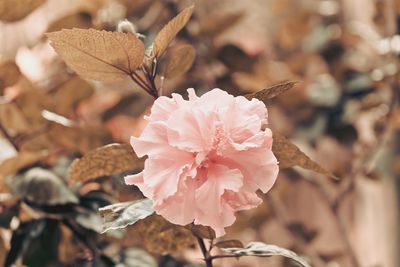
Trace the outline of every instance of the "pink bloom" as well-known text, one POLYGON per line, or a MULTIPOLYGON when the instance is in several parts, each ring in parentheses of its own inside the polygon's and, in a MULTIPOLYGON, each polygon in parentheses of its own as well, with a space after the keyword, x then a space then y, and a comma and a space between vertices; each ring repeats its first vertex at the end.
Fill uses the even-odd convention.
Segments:
POLYGON ((262 125, 267 124, 267 110, 263 102, 256 99, 248 100, 242 96, 234 97, 219 89, 213 89, 200 97, 196 96, 193 89, 188 89, 189 100, 184 100, 179 94, 173 94, 172 98, 161 97, 156 100, 151 110, 151 115, 147 118, 148 124, 139 138, 131 137, 131 145, 139 157, 148 155, 143 172, 125 178, 126 184, 138 186, 145 196, 153 200, 155 211, 174 224, 184 225, 192 223, 209 226, 215 230, 217 237, 225 234, 224 227, 234 224, 236 211, 253 208, 262 202, 255 192, 259 189, 265 193, 272 187, 277 177, 278 171, 277 161, 271 150, 272 140, 272 131, 268 128, 262 131, 262 125))

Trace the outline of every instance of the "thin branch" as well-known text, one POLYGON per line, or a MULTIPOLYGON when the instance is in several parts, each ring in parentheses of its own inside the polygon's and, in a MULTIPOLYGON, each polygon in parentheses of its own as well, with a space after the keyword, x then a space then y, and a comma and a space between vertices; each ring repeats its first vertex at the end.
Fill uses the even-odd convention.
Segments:
POLYGON ((213 258, 214 257, 210 256, 209 252, 206 247, 203 239, 198 237, 196 237, 201 250, 204 257, 205 262, 207 267, 213 267, 212 262, 213 258))
POLYGON ((131 73, 130 72, 129 76, 133 81, 149 94, 154 98, 156 99, 157 97, 148 86, 147 84, 144 84, 139 80, 131 73))

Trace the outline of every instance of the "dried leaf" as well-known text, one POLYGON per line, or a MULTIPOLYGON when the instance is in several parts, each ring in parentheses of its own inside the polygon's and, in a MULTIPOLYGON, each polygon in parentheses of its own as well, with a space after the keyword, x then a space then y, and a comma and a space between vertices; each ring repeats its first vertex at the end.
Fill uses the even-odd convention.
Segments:
POLYGON ((242 242, 238 240, 224 240, 216 243, 215 246, 219 248, 244 248, 244 246, 242 242))
POLYGON ((0 181, 2 177, 3 178, 7 177, 7 176, 16 174, 19 170, 23 168, 33 164, 45 158, 48 154, 48 153, 44 151, 40 151, 38 152, 22 152, 17 155, 17 156, 4 160, 0 165, 0 181))
POLYGON ((64 61, 77 73, 87 79, 92 79, 106 82, 110 82, 124 79, 128 75, 134 72, 137 68, 141 66, 144 58, 144 45, 136 36, 119 32, 114 32, 100 31, 92 29, 74 29, 70 30, 64 30, 47 34, 51 44, 64 61))
POLYGON ((83 154, 87 153, 92 150, 99 147, 103 146, 112 141, 110 134, 107 130, 104 125, 91 125, 81 126, 67 127, 64 125, 57 123, 52 123, 50 128, 47 132, 45 137, 49 139, 49 141, 58 146, 71 151, 72 152, 79 152, 83 154))
POLYGON ((192 14, 194 9, 194 5, 186 8, 169 22, 168 24, 164 26, 158 34, 157 34, 153 43, 153 47, 151 53, 151 58, 160 58, 170 44, 178 33, 186 24, 189 20, 192 14))
POLYGON ((70 184, 74 184, 79 181, 83 182, 103 176, 107 176, 132 170, 143 168, 144 160, 143 158, 138 158, 129 144, 111 144, 99 148, 86 154, 83 158, 74 160, 71 165, 70 174, 70 184))
POLYGON ((215 239, 216 237, 214 230, 211 227, 200 225, 199 225, 190 224, 185 227, 190 230, 194 236, 201 238, 210 239, 215 239))
POLYGON ((102 233, 103 233, 109 230, 121 229, 134 224, 140 220, 145 218, 149 216, 154 213, 153 204, 151 200, 147 199, 142 199, 140 200, 135 200, 135 201, 119 203, 103 207, 99 209, 100 214, 103 219, 103 228, 102 233))
POLYGON ((185 74, 191 67, 195 59, 196 53, 195 49, 190 45, 186 44, 175 48, 170 50, 169 54, 169 58, 167 64, 166 63, 165 76, 167 78, 173 78, 185 74))
POLYGON ((262 101, 266 101, 279 95, 294 87, 298 82, 299 81, 287 81, 272 86, 252 94, 247 95, 245 96, 249 99, 256 98, 262 101))
POLYGON ((54 96, 55 101, 57 104, 55 107, 55 112, 61 115, 68 116, 72 112, 73 112, 78 103, 83 100, 91 96, 94 92, 93 88, 90 84, 83 80, 77 77, 68 81, 58 88, 56 93, 54 96))
POLYGON ((143 244, 147 251, 150 251, 157 254, 164 255, 175 253, 183 250, 189 247, 194 246, 195 240, 191 232, 183 226, 175 225, 169 222, 162 217, 158 215, 153 215, 141 221, 138 225, 138 229, 141 233, 143 241, 143 244))
POLYGON ((1 0, 0 3, 0 20, 8 22, 12 22, 17 21, 24 18, 25 17, 35 9, 41 5, 46 1, 44 0, 1 0))
POLYGON ((47 32, 52 32, 59 31, 63 29, 67 29, 78 28, 87 29, 91 27, 92 25, 92 17, 90 13, 88 12, 83 11, 81 12, 69 15, 66 16, 61 18, 54 22, 48 27, 47 32))
POLYGON ((61 205, 71 203, 77 204, 79 201, 75 195, 66 185, 63 180, 54 173, 48 170, 37 167, 36 168, 32 168, 22 175, 12 177, 9 182, 9 187, 18 195, 33 203, 40 205, 61 205))
POLYGON ((278 256, 282 256, 291 259, 296 262, 300 264, 304 267, 311 267, 306 260, 305 260, 292 251, 275 245, 266 244, 261 242, 251 242, 244 248, 223 248, 222 250, 226 252, 239 257, 242 256, 252 256, 263 257, 278 256))
POLYGON ((14 134, 24 133, 28 132, 31 128, 24 115, 20 109, 16 104, 17 103, 7 103, 0 105, 0 121, 5 128, 10 132, 14 134))
POLYGON ((11 61, 8 61, 0 63, 0 91, 6 87, 8 87, 13 85, 17 83, 21 73, 20 72, 19 67, 15 64, 16 63, 11 61))
POLYGON ((198 30, 196 32, 197 35, 202 36, 206 36, 213 37, 220 34, 224 32, 228 29, 236 24, 243 16, 243 12, 227 13, 220 13, 209 15, 201 20, 198 30))
POLYGON ((281 169, 295 166, 299 166, 305 169, 311 170, 328 176, 332 178, 336 178, 333 174, 323 168, 318 164, 311 159, 305 154, 295 145, 291 142, 284 136, 276 132, 274 132, 272 149, 274 153, 277 158, 281 169))

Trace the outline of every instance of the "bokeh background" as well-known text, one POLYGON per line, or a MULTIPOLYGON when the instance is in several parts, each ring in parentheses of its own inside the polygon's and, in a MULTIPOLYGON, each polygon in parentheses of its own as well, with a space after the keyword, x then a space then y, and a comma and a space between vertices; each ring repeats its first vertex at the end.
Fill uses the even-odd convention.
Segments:
MULTIPOLYGON (((191 86, 200 94, 217 86, 235 95, 252 93, 285 80, 300 81, 295 88, 268 102, 270 127, 288 137, 314 160, 339 177, 339 181, 298 168, 282 170, 274 189, 264 196, 265 201, 259 208, 239 213, 237 222, 229 228, 227 238, 236 238, 246 243, 257 240, 289 248, 308 258, 314 267, 400 267, 399 201, 400 175, 400 111, 397 105, 400 44, 400 2, 396 0, 198 0, 190 23, 179 34, 172 46, 188 43, 196 49, 196 58, 188 73, 165 80, 163 94, 183 93, 191 86)), ((159 231, 142 225, 106 235, 99 234, 100 219, 96 208, 118 201, 126 201, 141 197, 139 190, 123 185, 122 175, 107 176, 77 184, 69 183, 69 167, 72 161, 94 149, 113 142, 127 143, 131 135, 139 135, 144 126, 143 115, 148 113, 153 100, 129 80, 110 84, 83 80, 67 67, 50 46, 44 33, 69 28, 93 28, 114 31, 119 21, 127 18, 145 38, 147 46, 160 29, 181 10, 193 2, 183 0, 0 0, 0 263, 11 259, 18 266, 200 266, 188 263, 194 261, 201 265, 201 256, 189 238, 176 239, 176 232, 160 236, 149 234, 159 231), (31 7, 29 12, 23 13, 27 6, 31 7)), ((215 266, 295 266, 281 258, 248 258, 239 261, 226 259, 215 261, 215 266)))

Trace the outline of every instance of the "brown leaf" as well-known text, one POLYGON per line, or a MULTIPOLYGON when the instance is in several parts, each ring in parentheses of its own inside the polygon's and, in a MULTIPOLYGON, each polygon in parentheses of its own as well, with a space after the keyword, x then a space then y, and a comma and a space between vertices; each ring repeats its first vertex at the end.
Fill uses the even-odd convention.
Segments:
POLYGON ((45 151, 32 152, 24 151, 15 156, 11 158, 7 159, 0 163, 0 192, 6 191, 5 190, 5 178, 8 176, 16 174, 19 170, 23 168, 33 164, 47 157, 48 153, 45 151))
POLYGON ((207 226, 190 224, 186 226, 185 227, 191 231, 193 235, 200 238, 211 239, 215 239, 216 236, 214 230, 211 228, 207 226))
POLYGON ((47 32, 50 32, 59 31, 63 29, 67 29, 78 28, 87 29, 91 27, 92 25, 92 17, 90 13, 85 11, 69 15, 66 16, 61 18, 54 22, 48 27, 47 32))
POLYGON ((266 101, 279 95, 294 87, 298 82, 299 81, 287 81, 272 86, 252 94, 246 95, 247 99, 256 98, 262 101, 266 101))
POLYGON ((182 75, 188 71, 191 67, 195 59, 196 53, 195 49, 191 45, 185 44, 172 49, 169 53, 169 58, 167 64, 166 63, 165 76, 167 78, 173 78, 182 75))
POLYGON ((57 105, 55 107, 55 112, 61 115, 67 116, 71 114, 78 103, 83 100, 91 96, 94 92, 94 90, 90 84, 77 77, 68 81, 58 88, 56 93, 54 96, 55 101, 57 105))
POLYGON ((238 240, 223 240, 216 243, 215 246, 219 248, 244 248, 244 246, 242 242, 238 240))
POLYGON ((19 67, 13 62, 11 61, 8 61, 0 63, 0 91, 6 87, 12 86, 13 85, 18 82, 20 76, 20 72, 19 67))
POLYGON ((29 127, 31 131, 36 130, 44 125, 46 121, 41 114, 43 110, 51 110, 53 105, 53 101, 49 95, 44 94, 44 92, 38 88, 33 85, 27 78, 23 77, 19 80, 18 85, 20 92, 15 102, 21 111, 26 120, 29 122, 29 127))
POLYGON ((24 18, 25 17, 35 9, 41 5, 46 1, 44 0, 1 0, 0 3, 0 20, 8 22, 12 22, 17 21, 24 18))
POLYGON ((7 103, 0 105, 0 121, 2 124, 10 133, 17 134, 28 132, 31 128, 29 124, 21 110, 20 110, 16 104, 11 102, 12 103, 7 103))
POLYGON ((243 16, 243 12, 237 12, 233 13, 221 13, 209 15, 201 20, 198 30, 196 32, 197 35, 202 36, 207 36, 212 37, 220 34, 236 24, 243 16))
POLYGON ((279 163, 279 167, 282 169, 290 167, 297 166, 310 170, 314 171, 318 173, 326 175, 332 178, 337 179, 332 173, 328 171, 323 168, 317 163, 311 159, 305 154, 295 145, 284 136, 274 131, 273 139, 273 143, 272 150, 277 158, 279 163))
POLYGON ((47 132, 47 136, 48 140, 58 146, 71 151, 72 152, 79 152, 84 154, 94 149, 104 145, 111 142, 111 137, 109 133, 105 127, 101 125, 93 125, 68 127, 57 123, 52 123, 50 128, 47 132))
POLYGON ((160 58, 170 44, 178 33, 186 24, 190 18, 192 14, 194 9, 194 5, 186 8, 180 13, 165 25, 161 30, 156 36, 154 41, 152 50, 151 55, 152 58, 160 58))
POLYGON ((195 240, 193 236, 189 230, 182 226, 172 224, 160 216, 158 215, 153 215, 138 222, 138 229, 141 233, 143 241, 143 244, 146 250, 157 254, 164 255, 178 252, 195 245, 195 240))
POLYGON ((110 82, 124 79, 142 65, 144 57, 144 45, 136 36, 119 32, 114 32, 100 31, 92 29, 73 29, 71 30, 64 30, 47 34, 51 44, 67 65, 80 75, 87 79, 92 79, 106 82, 110 82))
POLYGON ((144 160, 143 158, 138 158, 129 144, 110 144, 87 153, 83 158, 74 160, 71 165, 70 174, 70 184, 74 184, 79 181, 84 182, 103 176, 107 176, 132 170, 143 168, 144 160))

